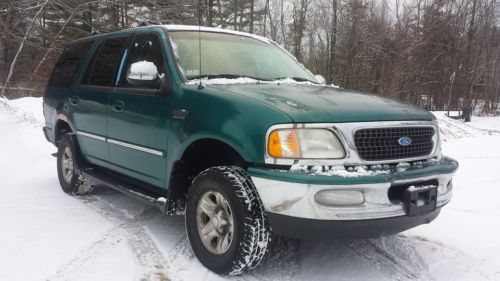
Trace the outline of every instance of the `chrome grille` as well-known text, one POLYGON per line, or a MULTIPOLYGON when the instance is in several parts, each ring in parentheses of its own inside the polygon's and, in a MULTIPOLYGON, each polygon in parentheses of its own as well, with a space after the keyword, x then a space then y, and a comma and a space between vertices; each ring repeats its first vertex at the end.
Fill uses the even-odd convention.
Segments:
POLYGON ((435 131, 433 127, 388 127, 386 128, 369 128, 356 130, 354 134, 355 145, 360 158, 367 161, 378 161, 413 158, 426 156, 431 154, 434 146, 433 138, 435 131), (411 138, 412 142, 408 145, 400 145, 399 140, 405 137, 411 138))

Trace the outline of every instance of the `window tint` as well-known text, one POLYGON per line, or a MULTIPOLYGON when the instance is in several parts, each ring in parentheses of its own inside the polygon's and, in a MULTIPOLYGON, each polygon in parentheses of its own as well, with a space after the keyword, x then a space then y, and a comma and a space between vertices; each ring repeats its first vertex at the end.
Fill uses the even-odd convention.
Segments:
POLYGON ((134 40, 127 55, 126 62, 123 69, 120 81, 119 86, 124 87, 137 87, 127 82, 126 77, 132 63, 142 61, 146 61, 151 62, 157 67, 159 75, 160 74, 164 73, 164 69, 165 62, 163 58, 162 48, 160 42, 159 37, 153 34, 146 34, 142 35, 137 35, 134 40))
POLYGON ((70 86, 82 62, 89 50, 93 43, 93 41, 76 44, 73 44, 65 48, 54 68, 53 72, 48 84, 49 87, 55 87, 62 88, 70 86))
POLYGON ((127 37, 123 37, 119 38, 114 38, 106 40, 100 47, 92 62, 87 69, 86 74, 82 83, 83 84, 102 86, 113 86, 117 73, 120 62, 121 56, 123 52, 125 44, 127 41, 127 37))

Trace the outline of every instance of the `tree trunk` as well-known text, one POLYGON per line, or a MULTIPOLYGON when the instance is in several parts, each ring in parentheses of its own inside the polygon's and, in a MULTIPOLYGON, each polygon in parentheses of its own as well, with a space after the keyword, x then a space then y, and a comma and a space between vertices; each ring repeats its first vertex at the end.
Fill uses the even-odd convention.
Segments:
POLYGON ((338 0, 332 0, 332 22, 330 39, 329 48, 329 53, 328 74, 329 74, 327 78, 330 83, 333 83, 334 75, 335 52, 336 43, 337 39, 337 26, 338 18, 337 20, 338 14, 338 0))
POLYGON ((238 30, 237 27, 238 23, 237 25, 238 11, 238 4, 237 0, 234 0, 234 26, 234 30, 238 30))
POLYGON ((250 0, 250 31, 248 32, 253 33, 254 29, 254 8, 255 0, 250 0))
POLYGON ((267 18, 269 11, 269 1, 271 0, 266 0, 265 4, 264 17, 263 35, 265 37, 266 37, 267 23, 267 18))

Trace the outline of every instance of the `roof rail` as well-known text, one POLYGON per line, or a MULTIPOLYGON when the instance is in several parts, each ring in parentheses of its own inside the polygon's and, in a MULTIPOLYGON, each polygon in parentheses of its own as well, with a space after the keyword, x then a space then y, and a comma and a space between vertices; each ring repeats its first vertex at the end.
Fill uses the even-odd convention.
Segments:
POLYGON ((172 21, 153 21, 147 20, 149 21, 143 21, 138 25, 141 26, 158 25, 163 25, 172 24, 172 21))
POLYGON ((142 27, 143 26, 157 25, 161 24, 160 23, 152 21, 148 21, 150 20, 146 21, 143 21, 138 25, 142 27))

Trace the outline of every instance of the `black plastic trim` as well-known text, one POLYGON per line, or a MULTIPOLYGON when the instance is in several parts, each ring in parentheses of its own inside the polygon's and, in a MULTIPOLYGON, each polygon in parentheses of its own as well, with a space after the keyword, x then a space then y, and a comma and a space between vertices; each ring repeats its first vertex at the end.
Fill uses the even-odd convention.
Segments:
POLYGON ((295 217, 272 213, 267 213, 268 218, 273 232, 279 235, 307 240, 331 240, 375 238, 401 232, 419 225, 429 223, 437 217, 440 212, 440 208, 428 213, 423 215, 410 217, 404 216, 377 219, 357 220, 324 220, 308 219, 295 217))
POLYGON ((52 130, 51 129, 47 127, 43 127, 43 130, 42 128, 45 137, 47 141, 52 143, 52 142, 49 137, 48 134, 48 130, 52 130))

